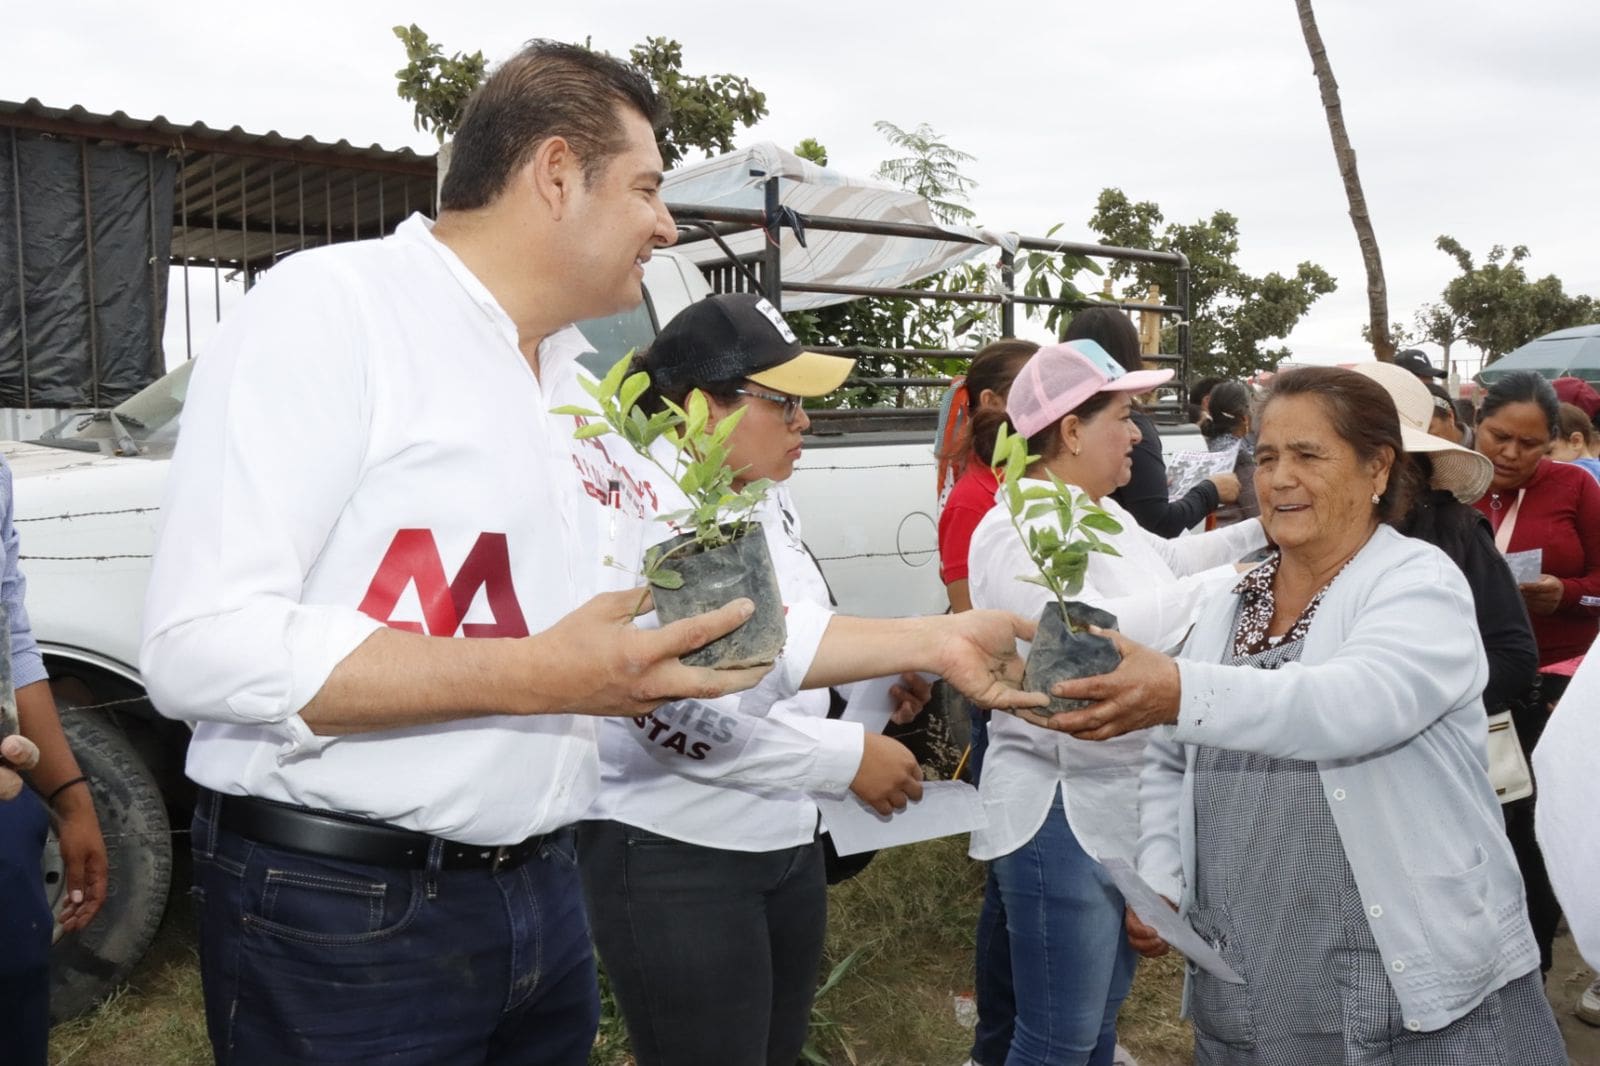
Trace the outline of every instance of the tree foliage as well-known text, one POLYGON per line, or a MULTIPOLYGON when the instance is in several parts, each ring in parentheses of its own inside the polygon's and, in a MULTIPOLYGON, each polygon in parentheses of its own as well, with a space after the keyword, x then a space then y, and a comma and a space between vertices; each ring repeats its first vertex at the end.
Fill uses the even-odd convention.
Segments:
POLYGON ((440 45, 430 41, 428 35, 415 24, 406 27, 394 26, 393 31, 406 50, 407 64, 395 73, 398 82, 397 95, 413 104, 415 129, 433 133, 441 144, 458 127, 465 104, 485 75, 486 61, 481 50, 468 55, 458 52, 446 58, 440 45))
POLYGON ((879 120, 873 126, 896 148, 907 154, 883 161, 874 173, 875 177, 892 182, 927 199, 934 217, 945 223, 968 223, 976 216, 967 203, 977 183, 961 173, 961 165, 975 160, 973 155, 950 146, 929 124, 921 123, 913 130, 907 131, 888 121, 879 120))
MULTIPOLYGON (((646 75, 668 108, 668 119, 656 138, 666 166, 670 168, 682 161, 687 151, 698 149, 708 156, 732 151, 738 129, 754 124, 767 114, 766 96, 743 77, 731 74, 687 75, 682 72, 682 45, 666 37, 651 37, 629 50, 629 61, 646 75)), ((484 78, 486 63, 481 51, 468 55, 458 52, 446 59, 440 46, 416 25, 393 28, 406 50, 408 64, 396 72, 398 95, 413 104, 415 128, 433 132, 441 144, 458 128, 466 101, 484 78)))
POLYGON ((814 138, 808 137, 801 140, 793 149, 794 153, 804 159, 824 167, 828 166, 828 157, 826 147, 814 138))
MULTIPOLYGON (((1322 267, 1310 261, 1299 263, 1291 275, 1274 271, 1258 276, 1247 273, 1235 262, 1240 246, 1238 217, 1222 209, 1190 224, 1168 223, 1156 202, 1131 200, 1118 188, 1105 188, 1088 223, 1100 236, 1103 244, 1181 252, 1190 262, 1190 339, 1194 374, 1236 377, 1271 368, 1291 353, 1284 346, 1270 346, 1267 342, 1287 336, 1318 298, 1336 290, 1336 280, 1322 267)), ((1164 299, 1176 298, 1176 270, 1171 265, 1114 261, 1108 270, 1112 279, 1129 280, 1123 291, 1128 298, 1143 298, 1151 285, 1159 285, 1164 299)), ((1175 340, 1164 331, 1163 350, 1175 350, 1175 340)))
POLYGON ((708 157, 733 151, 735 135, 739 129, 753 125, 768 113, 766 95, 752 86, 747 78, 729 73, 706 75, 687 75, 682 72, 682 45, 666 37, 651 37, 629 50, 629 60, 647 75, 668 108, 668 122, 657 138, 666 168, 674 168, 690 149, 700 149, 708 157))
POLYGON ((1430 305, 1418 314, 1439 325, 1441 333, 1448 330, 1484 352, 1486 364, 1540 335, 1556 330, 1600 321, 1600 304, 1588 295, 1566 293, 1562 281, 1553 275, 1530 280, 1522 264, 1531 256, 1528 247, 1493 245, 1481 264, 1455 238, 1442 234, 1435 245, 1455 260, 1461 272, 1444 286, 1441 303, 1430 305))

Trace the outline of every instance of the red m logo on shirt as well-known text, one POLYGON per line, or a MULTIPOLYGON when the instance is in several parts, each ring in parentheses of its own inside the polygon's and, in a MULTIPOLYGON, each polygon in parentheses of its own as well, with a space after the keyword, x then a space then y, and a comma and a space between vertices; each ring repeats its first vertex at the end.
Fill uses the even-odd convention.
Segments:
POLYGON ((506 534, 481 532, 454 579, 448 581, 431 529, 402 529, 397 532, 358 609, 392 628, 436 636, 454 636, 459 628, 464 637, 526 637, 529 631, 513 585, 506 534), (415 584, 425 623, 392 620, 391 616, 408 584, 415 584), (480 588, 485 591, 487 604, 495 622, 461 624, 480 588))

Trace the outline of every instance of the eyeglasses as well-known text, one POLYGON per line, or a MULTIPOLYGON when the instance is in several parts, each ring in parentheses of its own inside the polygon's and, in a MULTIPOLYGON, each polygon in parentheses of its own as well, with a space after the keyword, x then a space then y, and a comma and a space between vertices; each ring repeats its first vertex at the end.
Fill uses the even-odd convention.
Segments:
POLYGON ((802 398, 795 396, 740 387, 733 390, 735 394, 769 401, 781 406, 784 425, 792 425, 795 420, 802 405, 802 398))

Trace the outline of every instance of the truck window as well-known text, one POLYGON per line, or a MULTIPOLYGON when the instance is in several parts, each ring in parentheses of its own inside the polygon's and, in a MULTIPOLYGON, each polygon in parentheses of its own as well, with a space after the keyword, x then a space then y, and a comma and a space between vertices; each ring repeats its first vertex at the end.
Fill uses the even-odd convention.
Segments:
POLYGON ((579 362, 597 377, 601 377, 620 359, 636 349, 647 346, 655 336, 657 327, 649 296, 647 292, 644 302, 630 311, 577 323, 578 327, 596 351, 580 357, 579 362))

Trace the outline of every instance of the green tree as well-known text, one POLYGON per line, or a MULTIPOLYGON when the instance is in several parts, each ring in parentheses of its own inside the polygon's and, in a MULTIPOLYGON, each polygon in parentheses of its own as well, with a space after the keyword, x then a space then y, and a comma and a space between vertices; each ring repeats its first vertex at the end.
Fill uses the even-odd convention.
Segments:
POLYGON ((824 167, 828 165, 828 157, 826 147, 814 138, 806 137, 793 148, 794 153, 802 158, 824 167))
POLYGON ((486 62, 481 50, 468 55, 458 52, 447 58, 439 45, 430 41, 427 34, 413 23, 409 27, 395 26, 392 31, 401 41, 407 55, 407 65, 396 72, 398 96, 414 105, 414 128, 433 133, 441 145, 458 126, 465 103, 484 77, 486 62))
POLYGON ((1486 364, 1533 339, 1551 331, 1600 321, 1600 303, 1588 295, 1566 293, 1562 282, 1552 274, 1536 280, 1530 279, 1522 264, 1531 256, 1528 247, 1494 245, 1479 266, 1469 251, 1451 236, 1441 235, 1435 245, 1454 259, 1462 272, 1447 283, 1442 293, 1442 303, 1424 309, 1430 316, 1484 353, 1486 364))
POLYGON ((745 77, 727 73, 708 75, 685 75, 682 71, 682 45, 666 37, 652 37, 629 50, 629 60, 647 75, 666 104, 669 113, 667 124, 657 139, 667 169, 675 167, 690 149, 700 149, 707 157, 734 151, 734 137, 740 128, 752 126, 768 113, 765 93, 755 89, 745 77))
POLYGON ((913 130, 907 131, 887 121, 880 120, 873 125, 895 148, 905 151, 905 155, 883 161, 874 173, 875 177, 893 182, 927 200, 935 217, 944 223, 968 223, 976 216, 967 203, 977 183, 961 173, 960 166, 976 158, 947 144, 927 123, 921 123, 913 130))
MULTIPOLYGON (((698 149, 710 156, 734 150, 733 136, 767 114, 766 96, 743 77, 731 74, 687 75, 682 72, 682 45, 667 37, 651 37, 629 50, 629 61, 648 76, 669 112, 665 126, 658 133, 658 145, 668 169, 680 162, 688 151, 698 149)), ((413 104, 415 128, 433 131, 441 144, 457 129, 466 101, 483 79, 486 65, 481 51, 468 56, 458 52, 449 57, 415 25, 393 28, 406 50, 408 64, 396 73, 398 95, 413 104)))
MULTIPOLYGON (((1223 209, 1191 224, 1167 223, 1159 206, 1151 201, 1131 201, 1119 188, 1103 188, 1089 222, 1104 244, 1182 252, 1190 262, 1190 338, 1194 373, 1236 377, 1271 368, 1290 354, 1287 348, 1266 343, 1287 335, 1318 298, 1336 290, 1336 280, 1322 267, 1310 261, 1299 263, 1292 274, 1273 272, 1258 276, 1246 273, 1236 262, 1239 246, 1238 218, 1223 209)), ((1141 299, 1153 284, 1168 298, 1176 296, 1176 272, 1170 265, 1116 261, 1108 268, 1112 279, 1130 279, 1123 295, 1141 299)), ((1170 325, 1164 335, 1163 350, 1175 350, 1170 325)))

